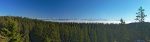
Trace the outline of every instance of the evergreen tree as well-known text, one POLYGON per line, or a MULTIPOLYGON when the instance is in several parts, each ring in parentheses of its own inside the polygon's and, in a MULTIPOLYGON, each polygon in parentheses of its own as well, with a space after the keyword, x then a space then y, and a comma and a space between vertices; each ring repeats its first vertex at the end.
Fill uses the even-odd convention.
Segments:
POLYGON ((144 20, 147 15, 144 14, 144 10, 141 6, 138 10, 140 12, 135 13, 137 14, 135 21, 136 20, 140 22, 144 22, 144 20))
POLYGON ((125 22, 121 17, 120 21, 121 23, 119 24, 125 24, 125 22))

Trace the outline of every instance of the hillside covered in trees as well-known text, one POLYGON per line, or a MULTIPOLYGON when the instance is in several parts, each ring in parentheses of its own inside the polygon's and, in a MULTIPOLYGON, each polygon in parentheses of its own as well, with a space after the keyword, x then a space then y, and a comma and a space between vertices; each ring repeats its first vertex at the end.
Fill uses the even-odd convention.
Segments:
POLYGON ((62 23, 46 21, 39 20, 26 18, 22 17, 3 16, 0 16, 0 42, 150 42, 150 23, 146 22, 140 23, 121 24, 110 24, 94 23, 62 23))

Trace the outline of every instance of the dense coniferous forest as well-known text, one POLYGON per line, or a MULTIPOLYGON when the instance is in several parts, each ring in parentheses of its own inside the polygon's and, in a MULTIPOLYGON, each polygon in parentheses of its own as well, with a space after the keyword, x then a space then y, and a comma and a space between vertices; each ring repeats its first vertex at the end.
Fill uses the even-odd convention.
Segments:
POLYGON ((63 23, 55 22, 45 21, 34 19, 27 18, 21 17, 5 16, 0 16, 0 42, 150 42, 150 23, 146 22, 138 23, 122 24, 111 24, 95 23, 63 23))

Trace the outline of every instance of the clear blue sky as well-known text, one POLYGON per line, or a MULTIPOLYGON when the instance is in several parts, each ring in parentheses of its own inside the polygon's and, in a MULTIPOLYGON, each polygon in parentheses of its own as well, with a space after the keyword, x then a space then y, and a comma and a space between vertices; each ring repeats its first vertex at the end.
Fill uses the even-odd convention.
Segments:
POLYGON ((130 20, 131 21, 135 19, 135 14, 140 6, 144 6, 143 7, 145 10, 145 14, 146 14, 149 16, 145 19, 150 20, 150 0, 19 0, 21 1, 17 0, 0 0, 0 15, 5 15, 18 16, 33 17, 37 17, 41 18, 39 17, 48 18, 53 18, 70 19, 99 19, 116 20, 120 20, 118 19, 122 18, 128 21, 130 20))

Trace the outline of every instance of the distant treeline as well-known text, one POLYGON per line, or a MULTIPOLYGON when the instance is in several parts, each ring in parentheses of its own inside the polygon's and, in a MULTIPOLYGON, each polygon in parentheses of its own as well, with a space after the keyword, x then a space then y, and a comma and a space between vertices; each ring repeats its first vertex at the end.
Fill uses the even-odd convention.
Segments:
POLYGON ((22 17, 3 16, 0 16, 0 42, 150 42, 150 23, 146 22, 138 23, 122 24, 110 24, 94 23, 62 23, 46 21, 39 20, 26 18, 22 17))

